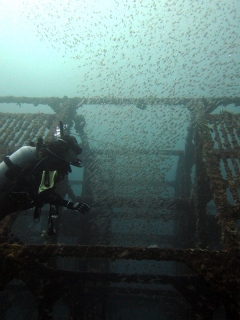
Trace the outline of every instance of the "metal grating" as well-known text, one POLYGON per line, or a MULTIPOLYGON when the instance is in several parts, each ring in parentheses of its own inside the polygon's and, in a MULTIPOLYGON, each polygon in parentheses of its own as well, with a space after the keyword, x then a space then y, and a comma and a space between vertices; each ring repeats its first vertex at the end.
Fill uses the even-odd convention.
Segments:
POLYGON ((217 214, 222 232, 222 239, 225 249, 232 249, 239 246, 239 234, 237 230, 237 219, 239 218, 240 192, 239 185, 240 187, 240 165, 239 161, 240 151, 239 135, 240 125, 240 118, 239 114, 235 114, 228 112, 223 112, 222 114, 216 115, 207 115, 205 123, 201 123, 199 127, 201 136, 202 154, 206 169, 206 174, 209 181, 211 194, 215 202, 217 210, 217 214))
POLYGON ((27 144, 31 141, 35 141, 37 137, 43 137, 44 139, 52 136, 56 126, 58 123, 58 119, 57 115, 52 115, 40 113, 34 114, 28 114, 0 113, 0 142, 1 146, 0 153, 0 157, 3 158, 6 154, 10 154, 22 146, 27 144))

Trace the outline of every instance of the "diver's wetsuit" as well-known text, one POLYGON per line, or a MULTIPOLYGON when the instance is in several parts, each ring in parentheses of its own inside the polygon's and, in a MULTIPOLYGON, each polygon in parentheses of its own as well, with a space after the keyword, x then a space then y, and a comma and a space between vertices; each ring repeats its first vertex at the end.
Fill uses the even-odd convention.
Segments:
MULTIPOLYGON (((35 207, 42 207, 46 203, 62 206, 66 207, 69 202, 61 197, 60 195, 55 192, 55 185, 65 177, 71 171, 69 163, 60 161, 50 156, 48 156, 43 159, 32 161, 31 165, 24 169, 19 168, 19 172, 17 175, 15 167, 15 177, 11 177, 11 181, 4 190, 0 193, 0 219, 11 213, 35 207), (42 178, 44 172, 57 172, 54 180, 51 186, 40 189, 44 182, 42 178)), ((11 171, 10 167, 9 171, 11 171)))

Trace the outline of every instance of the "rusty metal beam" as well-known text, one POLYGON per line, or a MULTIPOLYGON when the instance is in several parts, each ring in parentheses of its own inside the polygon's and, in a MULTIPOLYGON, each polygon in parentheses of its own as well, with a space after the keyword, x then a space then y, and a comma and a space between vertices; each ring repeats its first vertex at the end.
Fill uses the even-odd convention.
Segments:
POLYGON ((150 155, 159 156, 181 156, 185 155, 183 150, 176 150, 156 149, 158 150, 150 149, 146 149, 140 148, 142 149, 127 148, 123 147, 119 148, 115 147, 114 149, 94 149, 93 147, 92 151, 97 155, 105 156, 106 157, 114 155, 115 156, 120 156, 129 157, 129 155, 133 156, 133 157, 137 155, 152 156, 150 155))
POLYGON ((29 245, 7 244, 2 244, 0 247, 0 257, 2 262, 1 269, 3 278, 1 281, 6 281, 7 276, 3 276, 4 267, 7 263, 8 268, 4 272, 12 272, 12 276, 9 275, 10 278, 31 261, 37 260, 44 263, 54 256, 64 256, 106 258, 113 260, 121 259, 130 260, 143 260, 166 261, 175 261, 184 263, 194 270, 197 274, 202 276, 208 284, 218 292, 224 294, 228 293, 235 294, 240 292, 240 282, 239 278, 240 270, 240 250, 220 251, 212 251, 193 249, 167 249, 140 247, 95 246, 83 246, 79 245, 75 246, 63 245, 29 245))
POLYGON ((207 248, 208 242, 208 237, 207 218, 206 214, 207 214, 206 208, 207 204, 212 198, 207 177, 205 164, 202 157, 202 153, 203 143, 201 139, 202 137, 197 127, 194 134, 195 150, 195 159, 196 171, 195 175, 194 196, 193 195, 195 210, 197 218, 197 226, 198 246, 203 249, 207 248))
POLYGON ((149 204, 152 209, 160 209, 162 208, 170 210, 181 209, 186 210, 191 209, 191 203, 188 198, 175 198, 167 199, 159 197, 145 197, 139 198, 128 197, 130 198, 124 197, 117 197, 103 196, 99 199, 86 196, 82 196, 83 200, 88 203, 93 203, 95 208, 98 207, 106 207, 106 205, 110 207, 119 208, 139 208, 148 207, 149 204))
POLYGON ((194 108, 194 105, 200 103, 205 106, 206 106, 206 110, 210 112, 216 108, 221 105, 225 106, 231 104, 240 105, 240 97, 229 97, 207 98, 159 98, 155 97, 137 98, 130 98, 108 97, 93 97, 89 98, 83 97, 76 97, 70 98, 66 96, 62 98, 56 97, 24 97, 6 96, 2 96, 0 99, 0 103, 32 104, 36 106, 40 104, 48 105, 54 108, 61 103, 70 103, 72 107, 76 108, 83 105, 98 104, 111 104, 118 105, 135 104, 136 106, 155 105, 182 105, 188 107, 191 112, 194 108))

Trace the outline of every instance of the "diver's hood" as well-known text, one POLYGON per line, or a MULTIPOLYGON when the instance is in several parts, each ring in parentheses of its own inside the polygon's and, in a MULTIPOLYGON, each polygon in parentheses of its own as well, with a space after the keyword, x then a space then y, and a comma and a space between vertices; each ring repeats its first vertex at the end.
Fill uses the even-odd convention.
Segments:
POLYGON ((64 135, 57 139, 57 141, 62 145, 60 146, 66 150, 67 150, 71 149, 75 151, 78 156, 82 151, 82 149, 81 147, 78 143, 75 137, 67 135, 64 135))
POLYGON ((45 146, 45 149, 49 155, 54 157, 54 158, 59 160, 60 161, 73 166, 78 167, 83 167, 81 160, 77 158, 72 162, 70 162, 61 157, 57 155, 47 148, 45 146))

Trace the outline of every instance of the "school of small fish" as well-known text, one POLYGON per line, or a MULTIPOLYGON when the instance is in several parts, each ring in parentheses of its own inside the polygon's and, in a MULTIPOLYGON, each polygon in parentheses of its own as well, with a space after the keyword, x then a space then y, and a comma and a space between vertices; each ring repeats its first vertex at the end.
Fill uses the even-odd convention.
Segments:
POLYGON ((89 1, 77 0, 52 1, 45 0, 37 2, 23 1, 25 10, 22 14, 35 25, 37 35, 43 42, 47 43, 61 53, 64 60, 75 59, 74 68, 79 69, 76 81, 76 93, 80 96, 98 96, 139 97, 156 96, 161 97, 230 96, 239 95, 240 67, 239 61, 240 53, 239 35, 240 31, 240 17, 239 2, 235 0, 228 1, 206 0, 134 0, 130 1, 106 0, 93 0, 89 1))

